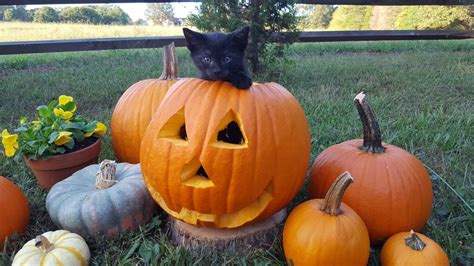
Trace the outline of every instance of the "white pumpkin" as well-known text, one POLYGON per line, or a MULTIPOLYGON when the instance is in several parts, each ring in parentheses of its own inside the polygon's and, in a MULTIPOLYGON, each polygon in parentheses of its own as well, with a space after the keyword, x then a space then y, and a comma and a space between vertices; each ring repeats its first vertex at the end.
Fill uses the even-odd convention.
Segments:
POLYGON ((49 231, 27 242, 18 252, 14 257, 12 265, 37 265, 46 266, 63 265, 72 266, 79 265, 83 266, 87 265, 90 258, 90 251, 85 241, 80 235, 64 230, 59 230, 55 231, 49 231))

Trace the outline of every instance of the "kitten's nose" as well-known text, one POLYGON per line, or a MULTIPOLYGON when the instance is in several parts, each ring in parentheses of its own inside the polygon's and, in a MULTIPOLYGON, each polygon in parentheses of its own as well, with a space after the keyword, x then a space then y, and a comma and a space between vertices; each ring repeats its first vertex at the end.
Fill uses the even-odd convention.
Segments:
POLYGON ((222 72, 220 68, 216 68, 212 70, 214 74, 220 74, 222 72))

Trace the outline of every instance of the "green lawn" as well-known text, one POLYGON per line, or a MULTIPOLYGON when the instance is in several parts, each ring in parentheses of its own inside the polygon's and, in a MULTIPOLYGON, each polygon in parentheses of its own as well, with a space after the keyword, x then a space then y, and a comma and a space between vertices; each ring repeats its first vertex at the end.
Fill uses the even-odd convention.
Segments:
MULTIPOLYGON (((352 99, 360 91, 365 90, 380 121, 384 141, 397 145, 413 153, 438 174, 432 174, 434 189, 434 204, 433 213, 424 232, 439 243, 447 252, 452 265, 472 265, 474 260, 473 230, 474 215, 470 209, 474 204, 473 166, 474 110, 474 41, 463 41, 359 42, 355 43, 301 44, 292 46, 289 52, 289 62, 281 61, 254 79, 259 82, 272 81, 280 83, 294 94, 303 107, 310 125, 312 137, 312 159, 330 145, 350 139, 361 137, 362 131, 352 99)), ((62 94, 75 96, 80 114, 103 121, 109 121, 114 106, 121 94, 136 81, 160 76, 161 70, 161 49, 134 50, 7 56, 0 57, 0 129, 7 128, 12 129, 20 116, 33 114, 36 106, 48 102, 62 94)), ((184 264, 284 264, 280 238, 269 250, 257 249, 241 256, 230 253, 211 253, 206 255, 206 249, 194 255, 173 246, 166 228, 166 215, 158 211, 153 222, 137 231, 125 234, 111 241, 101 238, 87 240, 92 252, 92 264, 100 265, 133 264, 154 261, 167 265, 184 264)), ((17 251, 22 243, 38 234, 55 228, 49 218, 44 205, 46 193, 39 189, 34 178, 21 161, 17 162, 0 157, 0 174, 11 179, 23 189, 30 201, 31 219, 26 235, 11 247, 17 251)), ((194 76, 196 72, 185 49, 178 49, 178 59, 180 63, 180 76, 194 76)), ((101 158, 114 158, 109 137, 103 147, 101 158)), ((0 253, 0 264, 9 264, 13 253, 0 253)), ((304 187, 290 207, 308 198, 304 187)), ((372 251, 370 265, 378 265, 378 247, 372 251)))

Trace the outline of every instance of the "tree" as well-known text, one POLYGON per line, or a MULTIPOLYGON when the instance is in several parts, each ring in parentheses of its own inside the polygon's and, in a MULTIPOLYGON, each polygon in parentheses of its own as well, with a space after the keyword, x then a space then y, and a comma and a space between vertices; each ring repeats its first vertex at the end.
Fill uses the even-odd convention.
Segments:
POLYGON ((58 12, 54 9, 50 7, 42 7, 34 11, 33 16, 33 21, 36 22, 44 23, 45 22, 58 22, 60 19, 58 12))
POLYGON ((429 29, 452 29, 467 30, 471 28, 472 18, 471 12, 469 6, 432 6, 428 7, 422 6, 407 6, 402 8, 397 18, 395 25, 397 29, 407 30, 410 29, 422 30, 429 29))
POLYGON ((372 6, 348 6, 344 5, 346 6, 341 6, 336 9, 333 14, 333 18, 329 24, 329 29, 342 30, 366 30, 370 29, 370 19, 372 12, 372 6))
POLYGON ((67 22, 79 23, 98 24, 100 21, 100 17, 97 11, 93 8, 89 6, 84 6, 86 7, 67 7, 63 9, 60 13, 61 20, 67 22))
POLYGON ((113 5, 107 5, 105 6, 94 6, 92 7, 96 10, 99 15, 99 23, 102 24, 117 24, 124 25, 131 24, 131 20, 128 14, 121 9, 120 7, 113 5))
POLYGON ((307 25, 309 28, 318 29, 327 29, 331 20, 336 9, 336 7, 331 5, 318 5, 313 11, 307 18, 307 25))
POLYGON ((144 26, 148 25, 147 21, 143 19, 139 18, 141 19, 139 19, 133 23, 136 25, 140 25, 144 26))
POLYGON ((297 37, 297 25, 298 19, 296 15, 296 8, 293 0, 203 0, 197 14, 189 16, 189 20, 192 25, 203 31, 223 31, 230 32, 244 25, 250 25, 250 34, 249 43, 247 49, 247 58, 249 59, 251 70, 255 73, 259 71, 261 65, 266 61, 269 63, 283 57, 284 51, 284 47, 294 41, 297 37), (285 32, 285 34, 274 35, 273 32, 285 32), (271 45, 273 41, 277 45, 271 45))
POLYGON ((174 10, 172 5, 168 3, 152 3, 154 4, 149 4, 147 5, 147 9, 145 11, 145 16, 150 20, 152 20, 155 25, 168 25, 172 24, 174 17, 174 10))
POLYGON ((31 17, 29 16, 28 12, 23 5, 14 5, 16 6, 11 6, 5 9, 3 13, 3 19, 6 21, 31 21, 31 17))

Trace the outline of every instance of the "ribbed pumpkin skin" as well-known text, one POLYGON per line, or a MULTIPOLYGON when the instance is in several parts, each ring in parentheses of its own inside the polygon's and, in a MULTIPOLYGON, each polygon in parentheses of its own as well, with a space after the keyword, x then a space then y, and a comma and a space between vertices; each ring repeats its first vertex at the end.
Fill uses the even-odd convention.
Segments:
POLYGON ((414 250, 406 245, 404 239, 410 236, 410 232, 403 232, 391 236, 385 243, 381 251, 381 262, 383 266, 391 266, 414 265, 412 266, 424 265, 449 266, 449 261, 448 257, 442 248, 434 241, 422 234, 416 233, 426 245, 423 250, 420 251, 414 250))
POLYGON ((12 266, 27 265, 50 266, 59 265, 76 266, 87 266, 90 258, 90 252, 86 243, 82 237, 76 234, 63 230, 59 230, 52 232, 52 231, 41 234, 54 244, 54 249, 46 253, 41 249, 35 246, 35 239, 29 240, 15 256, 13 261, 12 266))
POLYGON ((235 227, 270 216, 285 206, 294 196, 302 185, 309 162, 310 142, 309 130, 303 111, 294 97, 283 87, 275 83, 255 84, 247 90, 240 90, 225 82, 214 82, 197 79, 186 79, 180 81, 172 87, 158 109, 143 138, 141 149, 141 165, 147 186, 155 200, 171 215, 188 223, 216 227, 235 227), (246 137, 246 144, 217 143, 218 126, 230 115, 235 122, 241 123, 241 130, 246 137), (181 175, 187 164, 193 161, 197 162, 203 167, 214 186, 202 187, 184 184, 181 175), (184 120, 188 141, 182 140, 178 143, 172 139, 159 137, 160 132, 172 117, 184 109, 184 120))
POLYGON ((430 217, 432 206, 432 186, 429 175, 423 165, 417 158, 401 148, 388 144, 382 144, 386 149, 384 153, 377 154, 365 152, 357 148, 363 144, 361 139, 355 139, 331 146, 322 152, 315 160, 311 175, 309 190, 312 198, 323 198, 330 186, 341 172, 349 171, 354 178, 354 182, 347 190, 342 200, 358 213, 362 218, 367 226, 372 244, 374 244, 396 233, 413 229, 420 231, 430 217))
POLYGON ((146 189, 144 184, 139 165, 133 165, 126 163, 117 164, 116 173, 117 183, 111 187, 104 189, 96 189, 95 185, 96 175, 98 168, 98 164, 89 166, 77 172, 70 177, 54 185, 48 194, 46 201, 46 207, 53 222, 60 227, 83 236, 90 235, 94 236, 100 234, 104 234, 108 236, 114 236, 121 232, 138 227, 138 225, 143 224, 151 219, 156 205, 146 189))
POLYGON ((0 176, 0 246, 0 250, 3 250, 5 239, 15 233, 19 234, 23 234, 29 221, 29 207, 28 200, 20 189, 11 181, 4 177, 0 176))
POLYGON ((118 160, 122 162, 139 163, 140 145, 145 131, 155 111, 158 107, 169 88, 177 81, 175 80, 146 79, 138 82, 134 84, 128 89, 124 93, 118 101, 111 118, 111 131, 113 150, 118 160))
POLYGON ((305 202, 296 207, 288 217, 284 227, 283 236, 283 245, 285 256, 289 265, 305 265, 309 266, 314 265, 367 265, 370 252, 370 244, 367 229, 361 218, 349 207, 343 203, 340 208, 342 213, 334 217, 320 209, 324 199, 314 199, 305 202))

